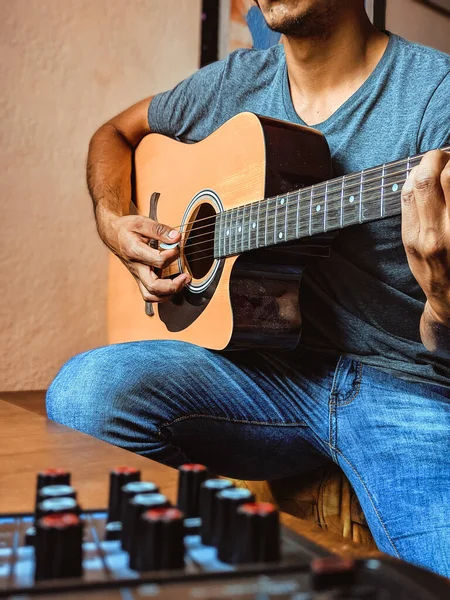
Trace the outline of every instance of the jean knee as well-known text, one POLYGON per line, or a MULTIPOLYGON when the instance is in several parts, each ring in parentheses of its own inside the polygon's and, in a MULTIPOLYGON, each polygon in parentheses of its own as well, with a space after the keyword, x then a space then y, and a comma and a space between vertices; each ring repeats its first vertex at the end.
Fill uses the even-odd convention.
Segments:
POLYGON ((102 349, 96 349, 77 355, 69 360, 61 369, 48 389, 46 396, 46 408, 48 417, 57 422, 88 433, 96 429, 103 417, 103 413, 106 408, 101 400, 105 397, 101 382, 98 378, 102 349))

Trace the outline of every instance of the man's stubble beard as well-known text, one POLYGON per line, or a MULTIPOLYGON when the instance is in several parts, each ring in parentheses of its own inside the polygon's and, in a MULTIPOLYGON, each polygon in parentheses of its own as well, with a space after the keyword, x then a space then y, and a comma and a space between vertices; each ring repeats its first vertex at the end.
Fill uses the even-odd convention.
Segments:
POLYGON ((290 17, 288 16, 282 20, 274 23, 270 22, 265 18, 266 24, 271 30, 282 34, 288 37, 301 39, 306 38, 328 38, 330 35, 336 23, 336 14, 338 10, 337 4, 332 1, 325 0, 321 7, 314 8, 309 8, 302 14, 290 17))

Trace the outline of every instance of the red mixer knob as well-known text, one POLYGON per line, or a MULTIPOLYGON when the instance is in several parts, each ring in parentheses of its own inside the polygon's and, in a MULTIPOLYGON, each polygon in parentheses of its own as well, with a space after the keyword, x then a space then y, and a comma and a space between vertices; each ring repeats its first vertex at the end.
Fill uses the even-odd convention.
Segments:
POLYGON ((130 567, 135 570, 142 571, 152 570, 181 569, 184 565, 184 514, 176 508, 157 508, 146 511, 141 515, 136 542, 130 556, 130 567))
POLYGON ((35 581, 39 580, 74 577, 79 577, 82 573, 82 523, 77 515, 65 513, 58 515, 51 515, 43 517, 36 522, 35 557, 35 581))
POLYGON ((356 578, 356 563, 353 559, 335 556, 318 558, 311 561, 310 566, 310 570, 311 582, 313 589, 318 591, 331 588, 350 585, 354 583, 356 578))
POLYGON ((206 466, 199 464, 186 464, 179 467, 178 491, 177 506, 184 514, 186 518, 195 517, 199 517, 199 497, 201 484, 206 480, 212 477, 211 473, 206 466))
POLYGON ((238 507, 237 512, 235 539, 234 550, 231 557, 231 563, 236 564, 262 562, 271 562, 279 560, 280 554, 280 544, 279 513, 275 506, 269 503, 263 502, 256 502, 252 503, 245 503, 238 507))
POLYGON ((149 493, 145 494, 138 494, 130 500, 127 506, 126 513, 122 525, 122 548, 128 552, 132 553, 140 525, 140 516, 147 510, 154 508, 162 508, 169 507, 170 503, 164 495, 157 493, 149 493))

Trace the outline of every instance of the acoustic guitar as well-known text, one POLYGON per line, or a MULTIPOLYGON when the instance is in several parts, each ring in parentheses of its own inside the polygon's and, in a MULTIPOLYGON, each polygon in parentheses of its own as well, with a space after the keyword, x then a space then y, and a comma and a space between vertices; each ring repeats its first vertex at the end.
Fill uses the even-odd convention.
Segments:
POLYGON ((153 339, 182 340, 215 350, 252 348, 288 350, 297 345, 301 331, 301 320, 299 291, 302 272, 311 260, 327 256, 331 239, 342 228, 401 214, 401 189, 411 169, 420 163, 421 154, 353 174, 331 179, 331 158, 325 137, 316 130, 248 113, 241 113, 227 122, 203 141, 195 144, 184 144, 158 134, 151 134, 142 140, 135 153, 135 202, 139 213, 179 229, 182 233, 179 259, 161 272, 160 277, 173 277, 182 272, 190 273, 193 281, 169 302, 152 305, 144 302, 133 278, 119 260, 113 257, 110 270, 108 303, 110 342, 118 342, 153 339))

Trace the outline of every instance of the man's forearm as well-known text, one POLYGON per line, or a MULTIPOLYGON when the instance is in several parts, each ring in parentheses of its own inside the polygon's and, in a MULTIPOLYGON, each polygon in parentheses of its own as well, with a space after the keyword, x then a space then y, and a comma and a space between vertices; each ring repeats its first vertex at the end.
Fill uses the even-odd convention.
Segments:
POLYGON ((134 150, 122 134, 110 123, 106 123, 95 133, 90 142, 87 165, 87 183, 94 205, 95 215, 100 236, 104 239, 106 234, 109 223, 112 217, 124 216, 129 213, 129 205, 131 197, 131 179, 132 159, 134 150))
POLYGON ((442 321, 433 316, 426 306, 421 318, 420 327, 420 333, 422 342, 427 349, 427 350, 445 358, 450 359, 450 318, 445 322, 442 321))

